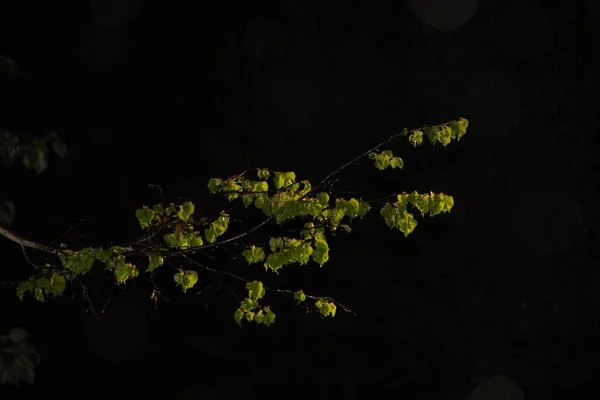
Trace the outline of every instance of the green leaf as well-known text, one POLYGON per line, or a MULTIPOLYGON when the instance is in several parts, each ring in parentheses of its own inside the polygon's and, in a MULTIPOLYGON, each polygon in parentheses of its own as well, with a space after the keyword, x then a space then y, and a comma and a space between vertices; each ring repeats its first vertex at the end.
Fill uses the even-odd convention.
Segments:
POLYGON ((451 142, 452 134, 452 129, 448 126, 444 126, 439 129, 438 134, 438 141, 445 147, 451 142))
POLYGON ((270 173, 268 169, 264 169, 260 168, 257 171, 257 177, 258 175, 259 179, 266 180, 270 177, 270 173))
POLYGON ((334 317, 336 313, 337 308, 334 303, 323 299, 320 299, 316 301, 315 305, 321 314, 326 317, 330 316, 334 317))
POLYGON ((434 126, 426 126, 424 129, 430 142, 435 145, 435 144, 438 140, 439 136, 439 132, 438 127, 434 126))
POLYGON ((149 272, 153 272, 156 268, 164 264, 164 258, 161 256, 156 254, 152 254, 150 255, 149 256, 149 261, 148 270, 149 272))
POLYGON ((49 289, 48 292, 54 296, 58 296, 62 295, 62 294, 66 288, 66 280, 63 276, 59 275, 55 275, 51 277, 50 282, 48 289, 49 289))
POLYGON ((402 169, 404 165, 403 162, 403 160, 399 157, 392 157, 389 162, 389 165, 393 168, 395 169, 396 168, 402 169))
POLYGON ((246 298, 241 303, 241 307, 240 307, 244 312, 248 312, 256 309, 260 306, 259 305, 258 299, 246 298))
POLYGON ((262 282, 258 281, 254 281, 250 282, 246 282, 246 288, 249 292, 249 298, 257 300, 262 298, 264 296, 265 292, 262 282))
POLYGON ((421 145, 423 141, 423 132, 420 130, 416 130, 418 131, 414 131, 409 137, 409 141, 415 148, 417 145, 421 145))
POLYGON ((263 261, 265 257, 265 253, 263 249, 260 247, 251 246, 249 249, 244 250, 242 254, 245 258, 248 264, 258 263, 263 261))
POLYGON ((399 210, 392 204, 387 203, 381 208, 380 212, 386 224, 390 229, 394 228, 398 226, 399 214, 399 210))
POLYGON ((261 323, 268 327, 274 323, 276 318, 275 314, 271 311, 270 307, 265 307, 260 311, 265 315, 261 319, 261 323))
POLYGON ((219 236, 223 234, 227 230, 230 218, 228 214, 224 213, 222 213, 217 219, 217 220, 212 223, 211 226, 214 231, 216 236, 219 236))
POLYGON ((303 184, 303 188, 301 192, 298 193, 302 196, 303 196, 309 192, 311 191, 312 187, 311 183, 309 181, 305 180, 304 180, 300 182, 303 184))
POLYGON ((454 121, 449 124, 452 131, 452 137, 457 139, 455 140, 460 140, 462 136, 464 136, 466 133, 467 128, 469 124, 469 121, 461 117, 458 121, 454 121))
POLYGON ((372 152, 368 154, 369 158, 373 159, 375 167, 380 170, 386 169, 387 167, 398 168, 403 168, 403 160, 399 157, 394 157, 392 152, 389 150, 385 150, 379 153, 372 152))
POLYGON ((327 206, 329 202, 329 195, 326 193, 319 193, 315 195, 319 203, 324 206, 327 206))
POLYGON ((305 301, 306 297, 306 296, 302 290, 298 290, 300 291, 295 292, 293 296, 294 296, 294 300, 295 299, 300 302, 301 302, 305 301))
POLYGON ((198 235, 198 232, 193 232, 191 233, 190 234, 190 238, 189 243, 190 241, 190 247, 199 247, 203 245, 203 241, 201 237, 196 235, 198 235))
POLYGON ((360 204, 358 200, 354 198, 348 199, 350 200, 340 202, 341 205, 346 215, 351 219, 356 218, 359 214, 360 208, 360 204))
POLYGON ((63 266, 67 269, 76 274, 83 274, 88 273, 95 261, 95 249, 91 248, 85 248, 77 252, 67 251, 59 254, 59 258, 63 266))
POLYGON ((444 211, 449 212, 450 212, 452 208, 454 205, 454 200, 453 196, 447 195, 444 196, 445 204, 444 211))
POLYGON ((194 212, 195 208, 194 204, 191 202, 184 202, 180 207, 180 208, 178 212, 178 216, 182 221, 187 222, 194 212))
POLYGON ((205 234, 206 240, 210 243, 214 243, 216 240, 216 234, 214 229, 212 228, 209 228, 205 229, 205 234))
POLYGON ((408 196, 408 202, 409 202, 420 211, 423 217, 429 210, 429 196, 426 194, 420 194, 414 191, 408 196))
POLYGON ((274 173, 273 178, 273 182, 277 190, 278 189, 291 185, 294 183, 296 177, 294 171, 289 171, 291 172, 278 172, 274 173))
POLYGON ((123 264, 119 265, 114 269, 114 273, 116 280, 118 284, 124 284, 128 279, 137 277, 139 274, 139 272, 135 266, 129 263, 127 264, 123 264))
POLYGON ((198 276, 196 271, 192 270, 183 270, 183 269, 178 272, 174 274, 174 280, 182 289, 184 293, 189 289, 194 287, 198 280, 198 276))
POLYGON ((275 238, 271 237, 269 241, 269 244, 271 252, 276 252, 284 247, 283 239, 280 237, 275 238))
POLYGON ((273 181, 276 188, 276 189, 280 189, 283 185, 284 187, 284 179, 281 173, 276 173, 273 177, 273 181))
POLYGON ((223 180, 219 178, 210 178, 208 182, 208 186, 210 194, 214 194, 218 192, 223 184, 223 180))
POLYGON ((359 217, 363 217, 371 208, 371 207, 369 203, 365 201, 359 200, 359 208, 358 215, 359 217))
POLYGON ((157 204, 153 206, 152 210, 155 214, 155 216, 160 216, 165 214, 165 210, 162 204, 157 204))
POLYGON ((240 308, 239 308, 235 311, 234 315, 234 319, 239 326, 241 326, 241 321, 244 316, 245 312, 240 308))
POLYGON ((169 216, 176 213, 177 211, 176 207, 171 203, 165 210, 165 215, 169 216))
POLYGON ((413 218, 413 214, 406 212, 404 212, 400 219, 398 223, 398 227, 400 230, 402 232, 407 236, 414 230, 417 225, 417 221, 413 218))
POLYGON ((16 289, 17 297, 22 301, 23 301, 25 293, 28 292, 32 292, 35 288, 34 280, 33 279, 29 279, 29 280, 19 283, 19 284, 16 289))
POLYGON ((147 228, 150 224, 154 217, 154 211, 153 211, 146 206, 145 205, 142 209, 138 209, 135 214, 142 228, 147 228))
POLYGON ((284 252, 278 252, 274 253, 271 253, 268 255, 264 265, 266 269, 270 269, 274 272, 276 272, 285 265, 287 264, 288 260, 284 252))
POLYGON ((253 203, 255 196, 252 194, 245 194, 243 195, 242 196, 242 200, 244 207, 248 207, 249 206, 253 203))
POLYGON ((350 226, 345 224, 341 224, 339 227, 348 233, 351 233, 352 231, 351 227, 350 226))
POLYGON ((329 249, 328 244, 322 235, 315 240, 315 246, 311 256, 312 256, 312 260, 316 262, 321 266, 328 261, 329 257, 329 249))

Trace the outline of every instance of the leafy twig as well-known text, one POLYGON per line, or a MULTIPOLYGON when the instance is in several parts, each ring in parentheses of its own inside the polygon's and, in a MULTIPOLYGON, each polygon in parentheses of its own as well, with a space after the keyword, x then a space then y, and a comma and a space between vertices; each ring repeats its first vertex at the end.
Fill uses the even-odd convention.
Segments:
MULTIPOLYGON (((225 275, 244 283, 251 281, 240 276, 227 271, 220 270, 209 267, 202 264, 190 258, 186 255, 182 256, 190 263, 207 271, 217 274, 225 275)), ((335 300, 329 297, 314 296, 310 295, 305 295, 305 297, 310 299, 317 300, 327 300, 335 304, 343 310, 355 316, 357 314, 346 306, 335 300)), ((290 290, 281 289, 277 289, 264 286, 265 290, 280 294, 290 298, 294 299, 294 292, 290 290)))

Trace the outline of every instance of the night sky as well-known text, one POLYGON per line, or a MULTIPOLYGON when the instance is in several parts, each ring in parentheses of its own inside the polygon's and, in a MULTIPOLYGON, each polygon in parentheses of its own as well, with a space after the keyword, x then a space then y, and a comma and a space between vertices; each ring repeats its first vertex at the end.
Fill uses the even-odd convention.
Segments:
MULTIPOLYGON (((52 154, 46 170, 38 174, 19 163, 0 169, 0 199, 13 201, 17 210, 10 230, 43 243, 67 243, 72 248, 121 244, 141 234, 134 210, 163 201, 195 201, 197 212, 213 216, 233 205, 208 195, 207 180, 257 168, 296 172, 297 177, 315 183, 362 152, 404 129, 440 124, 463 117, 471 121, 466 136, 446 147, 427 143, 415 149, 404 139, 387 147, 404 159, 404 170, 377 171, 367 159, 337 174, 331 192, 372 199, 403 191, 440 192, 455 196, 451 214, 417 218, 419 225, 409 237, 387 228, 376 209, 352 224, 353 232, 329 237, 332 259, 321 268, 314 263, 286 267, 278 276, 243 262, 242 247, 282 233, 284 228, 268 224, 247 240, 220 248, 201 260, 212 268, 263 281, 271 287, 333 297, 357 315, 339 310, 335 318, 324 318, 285 297, 268 292, 264 300, 278 316, 272 327, 235 323, 233 313, 246 293, 243 284, 226 276, 199 270, 199 284, 185 295, 174 284, 171 270, 158 271, 155 282, 168 300, 150 301, 153 285, 144 274, 120 288, 109 273, 94 273, 86 279, 87 297, 76 283, 60 297, 41 304, 29 296, 20 303, 13 286, 33 273, 18 244, 0 237, 0 335, 16 325, 25 329, 42 358, 33 387, 0 388, 0 397, 19 399, 40 395, 72 398, 131 395, 170 399, 347 398, 492 399, 472 391, 492 376, 504 376, 503 391, 513 384, 525 399, 597 398, 600 393, 600 299, 598 187, 596 167, 600 32, 600 8, 591 0, 545 2, 533 1, 441 0, 376 1, 182 2, 167 5, 141 0, 82 2, 9 2, 0 6, 0 54, 17 64, 18 73, 0 75, 0 129, 21 135, 43 136, 54 130, 67 145, 68 154, 63 160, 52 154)), ((232 236, 264 220, 241 207, 230 211, 232 236)), ((39 264, 53 260, 48 255, 30 250, 29 257, 39 264)))

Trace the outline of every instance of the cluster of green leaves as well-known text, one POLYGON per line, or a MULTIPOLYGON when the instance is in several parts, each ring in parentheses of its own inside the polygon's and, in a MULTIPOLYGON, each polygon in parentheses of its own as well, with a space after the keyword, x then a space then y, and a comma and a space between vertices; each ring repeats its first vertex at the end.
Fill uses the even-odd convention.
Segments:
MULTIPOLYGON (((469 122, 464 117, 448 123, 435 126, 426 126, 421 129, 410 131, 410 134, 408 138, 409 142, 414 146, 421 145, 423 141, 423 135, 426 135, 431 144, 441 143, 445 147, 453 140, 459 141, 466 133, 469 122)), ((408 134, 407 130, 403 131, 404 135, 408 134)))
POLYGON ((51 273, 47 268, 43 271, 48 277, 43 276, 35 277, 30 277, 27 281, 21 282, 17 288, 17 295, 22 301, 26 292, 30 292, 37 301, 44 302, 48 295, 59 296, 63 293, 66 288, 66 280, 64 276, 56 273, 51 273))
POLYGON ((375 167, 380 170, 383 170, 389 167, 402 169, 404 164, 403 165, 403 160, 399 157, 394 156, 392 151, 388 150, 385 150, 380 153, 373 152, 369 153, 369 157, 374 160, 375 167))
POLYGON ((416 228, 417 224, 412 213, 408 212, 408 204, 421 212, 424 217, 427 213, 431 216, 446 212, 449 213, 454 205, 454 200, 452 196, 441 193, 437 194, 431 192, 428 194, 420 194, 414 191, 409 194, 404 192, 397 195, 397 201, 393 203, 388 202, 381 208, 380 212, 387 226, 391 229, 395 228, 399 230, 407 236, 416 228))
MULTIPOLYGON (((325 317, 329 316, 334 317, 337 311, 337 307, 334 302, 328 299, 322 298, 317 298, 314 304, 316 309, 320 312, 321 315, 325 317)), ((303 290, 299 290, 293 294, 294 299, 299 303, 304 302, 307 298, 303 290)), ((316 299, 312 295, 311 298, 316 299)))
MULTIPOLYGON (((331 253, 326 235, 339 229, 350 233, 352 223, 358 218, 363 218, 372 208, 371 203, 360 198, 335 197, 332 193, 314 190, 308 180, 297 181, 293 171, 281 172, 260 168, 252 179, 245 173, 226 178, 213 178, 208 181, 209 192, 214 195, 222 195, 231 202, 241 202, 246 209, 252 207, 280 225, 296 220, 301 221, 303 228, 295 235, 272 236, 265 245, 254 243, 245 247, 242 254, 248 265, 262 263, 266 271, 277 272, 290 264, 305 265, 311 261, 322 267, 329 259, 331 253)), ((132 255, 144 254, 147 258, 145 272, 152 274, 165 263, 167 258, 198 251, 236 240, 236 237, 219 242, 219 237, 226 234, 231 217, 223 211, 215 219, 196 214, 196 206, 190 201, 179 204, 158 204, 137 209, 135 215, 143 231, 156 234, 161 240, 152 242, 144 241, 143 248, 132 249, 115 246, 108 248, 85 248, 79 251, 63 250, 59 255, 60 267, 46 270, 45 275, 22 282, 17 291, 21 300, 25 292, 31 292, 37 300, 44 301, 45 296, 62 294, 66 282, 88 273, 97 261, 114 274, 117 285, 139 276, 140 268, 127 260, 132 255)), ((405 192, 394 195, 397 201, 384 203, 379 212, 387 226, 400 230, 406 237, 415 229, 417 222, 409 207, 431 216, 450 211, 455 203, 451 195, 430 193, 420 194, 415 191, 409 194, 405 192)), ((258 304, 267 292, 261 281, 247 282, 248 295, 233 315, 238 324, 244 319, 269 326, 275 321, 275 315, 269 307, 258 304)), ((450 123, 401 133, 414 145, 421 144, 424 132, 432 143, 440 142, 445 146, 453 139, 459 140, 464 134, 468 123, 464 118, 450 123)), ((373 159, 376 169, 403 168, 403 161, 389 150, 377 152, 377 148, 363 155, 373 159)), ((200 278, 194 269, 178 268, 172 278, 184 292, 194 287, 200 278)), ((306 296, 302 290, 293 293, 299 303, 308 297, 315 300, 314 307, 324 316, 335 316, 337 307, 331 300, 306 296)))
POLYGON ((240 325, 243 318, 250 322, 253 321, 258 325, 263 324, 268 327, 275 322, 275 315, 269 306, 261 306, 258 301, 263 298, 266 292, 262 282, 258 281, 253 281, 251 282, 247 282, 245 287, 248 291, 248 295, 241 303, 240 307, 235 311, 234 316, 235 321, 240 325))

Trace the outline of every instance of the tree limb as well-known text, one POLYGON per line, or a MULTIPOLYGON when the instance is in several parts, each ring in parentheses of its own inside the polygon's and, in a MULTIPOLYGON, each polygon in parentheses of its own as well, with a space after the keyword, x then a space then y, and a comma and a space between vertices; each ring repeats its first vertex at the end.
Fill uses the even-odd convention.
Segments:
POLYGON ((10 240, 22 246, 52 254, 59 254, 62 250, 58 247, 45 245, 38 242, 33 241, 29 240, 10 230, 0 225, 0 234, 10 240))

